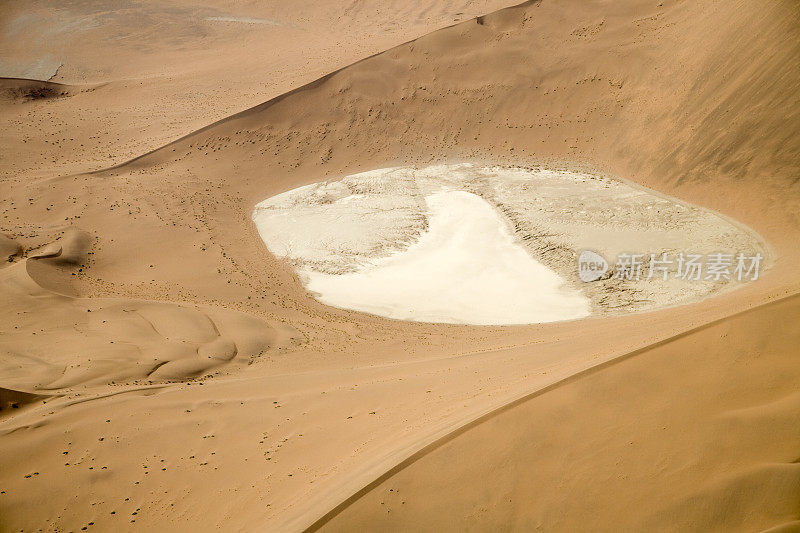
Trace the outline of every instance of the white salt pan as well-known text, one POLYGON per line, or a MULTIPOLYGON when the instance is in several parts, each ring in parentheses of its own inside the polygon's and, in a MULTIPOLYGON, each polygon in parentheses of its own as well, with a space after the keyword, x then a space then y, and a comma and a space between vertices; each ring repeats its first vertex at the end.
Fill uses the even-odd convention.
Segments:
POLYGON ((533 259, 513 238, 505 222, 489 204, 476 195, 462 191, 444 191, 425 197, 430 225, 417 241, 404 250, 387 257, 373 259, 355 272, 339 275, 322 273, 309 269, 303 271, 308 280, 306 286, 322 302, 332 306, 361 311, 392 318, 428 322, 483 324, 515 324, 547 322, 585 317, 590 313, 590 301, 574 289, 566 288, 558 274, 533 259))
POLYGON ((547 322, 579 318, 591 314, 615 314, 646 310, 698 300, 725 288, 732 281, 682 280, 674 270, 669 278, 622 280, 611 271, 590 283, 582 283, 577 274, 577 258, 586 249, 600 255, 613 267, 615 257, 622 253, 655 254, 742 252, 767 254, 757 236, 711 212, 607 177, 562 170, 457 163, 424 167, 399 167, 378 169, 300 187, 266 199, 254 207, 253 219, 270 252, 291 262, 309 291, 328 305, 405 320, 479 324, 511 324, 547 322))

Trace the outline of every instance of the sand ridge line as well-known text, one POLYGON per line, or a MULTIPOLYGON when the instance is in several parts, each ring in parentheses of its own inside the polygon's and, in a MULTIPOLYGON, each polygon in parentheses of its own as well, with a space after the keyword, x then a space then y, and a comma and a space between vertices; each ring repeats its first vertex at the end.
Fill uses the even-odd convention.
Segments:
POLYGON ((355 502, 393 476, 427 455, 472 429, 528 401, 588 377, 622 362, 645 354, 653 349, 727 322, 732 319, 749 315, 794 300, 800 300, 800 292, 710 322, 605 361, 575 373, 566 378, 524 395, 453 429, 446 430, 446 434, 425 445, 370 482, 312 523, 310 526, 304 527, 303 531, 308 532, 318 531, 355 502))

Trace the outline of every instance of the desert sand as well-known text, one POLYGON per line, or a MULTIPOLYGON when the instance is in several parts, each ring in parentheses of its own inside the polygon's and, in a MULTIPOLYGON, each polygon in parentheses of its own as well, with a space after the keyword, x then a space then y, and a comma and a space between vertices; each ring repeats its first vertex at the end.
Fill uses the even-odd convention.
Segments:
POLYGON ((295 531, 311 529, 438 530, 797 530, 800 519, 800 360, 800 249, 800 10, 795 2, 548 1, 512 5, 498 1, 350 2, 243 2, 162 0, 140 4, 116 2, 8 2, 0 13, 0 205, 0 295, 0 530, 295 531), (757 281, 679 306, 533 325, 485 326, 395 320, 325 305, 309 293, 290 262, 269 253, 251 216, 258 202, 299 187, 375 169, 459 163, 553 167, 617 178, 721 215, 761 238, 771 261, 757 281))

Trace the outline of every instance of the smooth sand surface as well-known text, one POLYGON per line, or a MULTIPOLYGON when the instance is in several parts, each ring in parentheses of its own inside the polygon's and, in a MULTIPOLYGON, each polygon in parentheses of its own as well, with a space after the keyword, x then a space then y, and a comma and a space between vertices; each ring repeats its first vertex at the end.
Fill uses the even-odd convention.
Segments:
POLYGON ((797 305, 800 288, 800 79, 800 14, 796 3, 542 0, 504 9, 506 4, 488 1, 361 2, 175 2, 146 2, 124 9, 112 2, 12 2, 0 10, 1 66, 35 67, 61 86, 4 79, 0 111, 0 253, 0 408, 0 530, 304 530, 336 510, 327 526, 458 530, 469 523, 485 529, 607 530, 634 529, 750 531, 797 527, 800 507, 797 305), (758 232, 774 261, 758 281, 698 302, 638 314, 513 327, 413 323, 324 306, 306 291, 291 265, 268 252, 250 217, 257 202, 297 187, 377 168, 455 162, 572 168, 614 176, 716 212, 758 232), (206 16, 276 20, 280 25, 208 21, 206 16))
POLYGON ((541 528, 564 531, 595 530, 612 531, 755 530, 796 517, 800 474, 797 451, 800 394, 796 386, 798 346, 800 342, 800 298, 794 296, 694 329, 624 358, 615 365, 577 375, 559 386, 514 403, 464 427, 429 446, 379 480, 317 525, 324 531, 384 530, 506 530, 529 531, 541 528), (679 377, 659 371, 665 366, 688 371, 679 377), (786 324, 782 329, 773 328, 776 320, 786 324), (725 440, 738 445, 720 446, 725 440))

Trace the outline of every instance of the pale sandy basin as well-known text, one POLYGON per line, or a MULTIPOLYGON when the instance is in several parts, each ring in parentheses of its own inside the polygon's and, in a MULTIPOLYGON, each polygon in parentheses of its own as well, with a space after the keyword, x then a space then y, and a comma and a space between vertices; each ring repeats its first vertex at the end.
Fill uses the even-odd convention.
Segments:
POLYGON ((546 322, 578 318, 589 315, 590 307, 588 299, 577 291, 564 286, 565 282, 552 270, 532 258, 513 238, 504 221, 490 205, 474 194, 461 191, 447 191, 425 196, 429 220, 428 229, 406 249, 386 257, 374 259, 354 272, 340 275, 321 273, 309 268, 304 270, 307 288, 326 304, 395 318, 419 321, 483 324, 508 324, 546 322))
POLYGON ((326 305, 403 320, 484 325, 544 323, 581 318, 594 314, 627 313, 694 301, 735 286, 733 278, 683 279, 676 264, 664 266, 669 272, 626 279, 615 275, 616 257, 623 253, 664 256, 742 252, 767 254, 757 234, 714 213, 607 177, 563 170, 458 163, 418 168, 385 168, 349 176, 341 180, 303 186, 258 203, 252 217, 263 240, 272 253, 291 262, 309 293, 326 305), (607 259, 608 271, 588 284, 577 276, 578 256, 589 248, 607 259))

